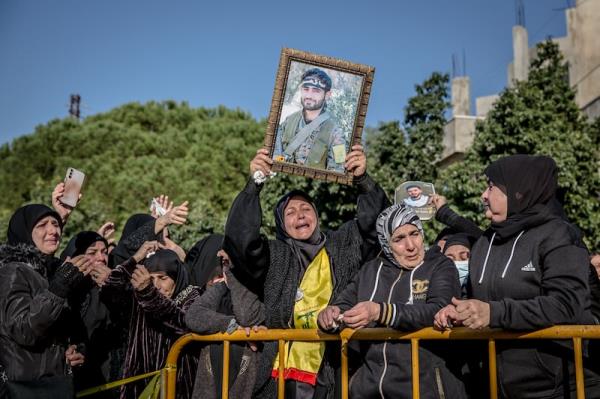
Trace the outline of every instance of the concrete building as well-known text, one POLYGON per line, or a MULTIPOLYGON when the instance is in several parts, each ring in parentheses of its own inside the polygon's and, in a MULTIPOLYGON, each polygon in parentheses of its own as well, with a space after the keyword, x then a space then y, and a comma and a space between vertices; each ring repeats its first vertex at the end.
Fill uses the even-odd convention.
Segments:
MULTIPOLYGON (((570 85, 576 90, 576 102, 580 109, 591 118, 600 117, 600 22, 600 0, 577 0, 575 6, 566 10, 567 37, 553 39, 558 45, 568 65, 570 85)), ((470 100, 469 77, 455 77, 452 82, 452 117, 445 127, 444 136, 444 148, 439 165, 444 167, 463 158, 466 151, 472 143, 475 130, 475 124, 478 119, 484 119, 499 95, 479 97, 475 100, 476 107, 475 115, 471 115, 469 108, 470 100)), ((527 29, 523 26, 514 26, 512 30, 513 42, 513 60, 507 67, 507 86, 512 87, 516 81, 527 79, 530 62, 536 57, 536 47, 529 48, 527 29)))

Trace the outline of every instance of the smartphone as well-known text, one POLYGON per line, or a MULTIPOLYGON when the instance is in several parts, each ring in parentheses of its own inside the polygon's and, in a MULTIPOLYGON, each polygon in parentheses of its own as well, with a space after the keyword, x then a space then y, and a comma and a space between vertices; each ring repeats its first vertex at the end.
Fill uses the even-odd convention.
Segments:
POLYGON ((64 181, 65 185, 65 189, 63 195, 60 199, 61 202, 69 206, 74 207, 76 206, 85 180, 85 174, 79 170, 69 167, 67 170, 66 176, 64 181))

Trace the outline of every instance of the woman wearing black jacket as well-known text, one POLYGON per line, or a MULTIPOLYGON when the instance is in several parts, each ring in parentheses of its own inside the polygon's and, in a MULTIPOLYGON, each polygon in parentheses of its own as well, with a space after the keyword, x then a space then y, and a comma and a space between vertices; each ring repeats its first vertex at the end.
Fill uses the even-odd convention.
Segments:
MULTIPOLYGON (((299 191, 290 192, 280 200, 275 210, 277 230, 277 240, 269 240, 260 234, 262 214, 259 195, 262 185, 251 180, 237 197, 230 211, 226 226, 223 248, 235 266, 233 272, 239 281, 264 300, 266 323, 267 328, 317 328, 316 316, 350 281, 361 264, 372 257, 377 247, 375 224, 377 215, 389 204, 385 193, 366 173, 366 159, 361 146, 355 146, 346 159, 345 168, 353 174, 360 193, 358 200, 357 218, 342 225, 338 230, 322 233, 319 228, 316 207, 308 195, 299 191)), ((332 397, 334 386, 333 371, 328 359, 339 360, 339 355, 330 357, 324 352, 325 344, 305 345, 301 343, 293 343, 287 357, 286 382, 286 398, 332 397), (301 359, 311 358, 309 367, 298 367, 298 363, 304 363, 301 359)), ((264 347, 259 367, 255 389, 255 397, 276 397, 276 385, 273 377, 277 375, 275 360, 277 353, 277 343, 267 343, 264 347)), ((271 161, 266 150, 261 149, 251 163, 251 173, 260 172, 269 176, 271 161)))
MULTIPOLYGON (((489 184, 482 196, 487 218, 491 220, 491 226, 479 239, 471 251, 468 291, 469 300, 455 300, 435 316, 435 323, 439 328, 449 327, 449 322, 475 329, 487 327, 520 330, 535 330, 559 324, 594 324, 590 311, 590 294, 588 284, 589 261, 586 250, 575 243, 570 225, 562 220, 547 204, 554 199, 557 186, 557 166, 551 158, 543 156, 513 155, 494 162, 484 170, 489 184)), ((552 341, 536 342, 527 341, 515 342, 497 342, 499 397, 522 398, 568 398, 575 393, 573 353, 568 343, 552 341)), ((600 377, 586 368, 586 398, 599 397, 598 385, 600 377)))
POLYGON ((0 246, 0 363, 6 367, 8 397, 25 398, 66 398, 74 396, 70 367, 80 365, 84 360, 76 345, 83 342, 85 335, 80 318, 70 310, 67 299, 81 283, 88 272, 90 263, 82 256, 62 262, 53 257, 59 245, 63 222, 58 213, 44 205, 32 204, 18 209, 10 219, 7 237, 7 244, 0 246))
MULTIPOLYGON (((377 232, 383 255, 365 264, 353 280, 338 297, 334 298, 331 305, 319 314, 319 326, 326 331, 334 329, 340 324, 353 328, 374 327, 389 327, 405 331, 411 331, 430 326, 435 313, 449 303, 452 297, 461 295, 457 270, 451 260, 439 252, 438 246, 425 252, 422 225, 416 213, 404 204, 396 204, 382 212, 377 221, 377 232)), ((362 363, 350 381, 349 391, 352 398, 412 398, 411 346, 409 341, 393 342, 360 342, 360 348, 362 363)), ((464 387, 447 369, 443 360, 428 349, 426 343, 420 347, 420 398, 465 398, 464 387)))

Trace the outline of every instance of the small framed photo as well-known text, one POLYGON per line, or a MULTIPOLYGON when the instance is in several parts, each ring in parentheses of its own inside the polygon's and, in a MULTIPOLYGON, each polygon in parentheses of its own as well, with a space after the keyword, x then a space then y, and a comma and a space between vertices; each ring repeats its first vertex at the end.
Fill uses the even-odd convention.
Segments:
POLYGON ((282 49, 264 144, 274 161, 272 170, 345 184, 352 184, 352 175, 345 170, 345 157, 353 145, 360 144, 374 75, 374 67, 291 49, 282 49))
POLYGON ((430 203, 430 199, 435 193, 434 185, 431 183, 419 181, 407 181, 398 186, 395 191, 395 203, 403 203, 411 207, 419 217, 422 220, 431 220, 435 215, 436 209, 434 205, 430 203))

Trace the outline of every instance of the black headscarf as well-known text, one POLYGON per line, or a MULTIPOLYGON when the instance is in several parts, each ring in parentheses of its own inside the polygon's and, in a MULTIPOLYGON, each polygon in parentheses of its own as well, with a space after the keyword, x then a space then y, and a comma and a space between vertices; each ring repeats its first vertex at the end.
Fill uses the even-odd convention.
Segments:
POLYGON ((184 289, 189 285, 189 277, 188 270, 180 260, 175 252, 167 249, 159 249, 156 253, 143 261, 143 264, 150 273, 159 272, 163 272, 168 276, 175 281, 175 286, 172 298, 173 299, 184 289))
POLYGON ((30 204, 17 209, 10 219, 7 234, 7 240, 9 245, 26 244, 35 246, 32 237, 32 231, 38 221, 47 216, 52 216, 57 220, 62 232, 62 221, 60 215, 52 209, 42 204, 30 204))
POLYGON ((185 262, 190 272, 192 284, 202 288, 204 288, 206 284, 221 268, 221 262, 216 253, 222 248, 223 235, 219 234, 211 234, 196 243, 188 252, 186 256, 185 262))
POLYGON ((476 240, 475 238, 465 233, 457 233, 447 237, 443 252, 446 253, 447 249, 454 245, 461 245, 469 249, 470 249, 476 240))
POLYGON ((73 257, 84 254, 88 248, 92 245, 97 242, 103 242, 108 248, 108 243, 101 235, 96 232, 92 231, 83 231, 71 238, 66 247, 60 255, 60 259, 63 260, 69 257, 73 258, 73 257))
POLYGON ((132 257, 143 243, 142 241, 133 246, 132 245, 126 246, 125 243, 128 238, 140 228, 154 220, 153 216, 146 214, 134 214, 127 220, 118 243, 109 256, 109 265, 111 268, 123 262, 132 257))
POLYGON ((276 226, 276 238, 285 242, 290 246, 298 259, 302 270, 305 270, 323 247, 326 240, 325 236, 320 230, 319 225, 318 212, 310 196, 306 193, 300 190, 293 190, 282 197, 278 202, 274 210, 276 226), (315 229, 309 239, 303 241, 294 239, 289 236, 285 229, 284 216, 284 211, 293 196, 298 196, 304 198, 313 208, 317 216, 315 229))
POLYGON ((127 221, 125 225, 120 239, 122 240, 128 237, 138 229, 142 226, 154 219, 151 215, 147 214, 135 214, 130 217, 127 221))
POLYGON ((523 230, 527 227, 532 227, 540 224, 552 217, 553 213, 547 205, 555 197, 557 186, 557 166, 553 159, 547 156, 511 155, 500 159, 492 163, 485 169, 485 173, 489 180, 507 195, 507 219, 499 223, 492 223, 492 229, 502 238, 507 238, 523 230))

